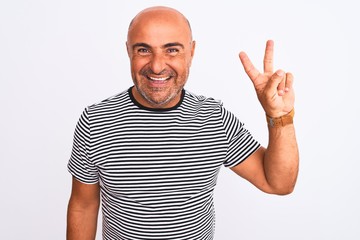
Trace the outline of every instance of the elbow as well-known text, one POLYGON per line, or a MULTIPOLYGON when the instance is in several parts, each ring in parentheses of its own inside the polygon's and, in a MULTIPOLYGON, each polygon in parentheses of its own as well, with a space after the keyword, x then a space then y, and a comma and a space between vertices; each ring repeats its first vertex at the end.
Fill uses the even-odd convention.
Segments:
POLYGON ((275 191, 274 194, 278 195, 283 196, 291 194, 294 190, 294 187, 290 188, 288 188, 280 189, 275 191))
POLYGON ((275 186, 272 186, 268 192, 266 193, 277 195, 283 196, 287 195, 292 194, 295 188, 295 184, 279 184, 275 186))
POLYGON ((279 195, 288 195, 294 192, 295 187, 297 180, 297 171, 296 174, 292 174, 291 176, 288 176, 280 178, 272 178, 271 181, 268 181, 268 185, 270 189, 270 193, 272 194, 279 195))

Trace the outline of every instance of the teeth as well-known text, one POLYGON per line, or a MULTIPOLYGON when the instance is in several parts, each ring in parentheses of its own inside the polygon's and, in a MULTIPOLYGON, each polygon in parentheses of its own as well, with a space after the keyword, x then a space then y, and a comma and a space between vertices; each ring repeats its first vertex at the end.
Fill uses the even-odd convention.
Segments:
POLYGON ((157 81, 164 81, 168 79, 169 77, 156 78, 154 77, 148 77, 152 80, 157 81))

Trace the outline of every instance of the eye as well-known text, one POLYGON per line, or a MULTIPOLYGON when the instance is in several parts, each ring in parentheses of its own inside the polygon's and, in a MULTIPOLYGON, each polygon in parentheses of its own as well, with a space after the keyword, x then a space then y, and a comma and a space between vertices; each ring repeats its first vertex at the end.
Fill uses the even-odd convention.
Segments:
POLYGON ((147 55, 151 53, 151 51, 149 49, 145 48, 139 48, 135 51, 140 55, 147 55))
POLYGON ((169 53, 171 55, 176 55, 179 51, 179 49, 175 48, 169 48, 167 49, 167 53, 169 53))

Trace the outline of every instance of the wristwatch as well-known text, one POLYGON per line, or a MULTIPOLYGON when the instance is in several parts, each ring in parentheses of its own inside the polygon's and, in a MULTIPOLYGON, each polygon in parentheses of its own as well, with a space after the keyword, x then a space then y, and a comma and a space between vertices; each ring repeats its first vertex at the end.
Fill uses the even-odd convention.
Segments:
POLYGON ((268 124, 270 127, 275 128, 285 126, 293 123, 294 113, 295 113, 293 108, 289 113, 280 117, 274 118, 267 116, 266 116, 268 124))

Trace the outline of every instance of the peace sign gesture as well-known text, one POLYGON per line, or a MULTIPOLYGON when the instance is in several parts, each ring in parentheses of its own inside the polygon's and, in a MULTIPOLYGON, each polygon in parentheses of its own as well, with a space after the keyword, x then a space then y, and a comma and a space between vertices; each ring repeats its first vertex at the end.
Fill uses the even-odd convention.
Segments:
POLYGON ((274 42, 271 40, 267 40, 264 58, 263 62, 264 68, 264 73, 259 72, 254 66, 250 60, 245 52, 240 52, 239 56, 245 71, 249 77, 252 81, 256 91, 257 96, 263 108, 268 116, 273 117, 279 117, 285 115, 291 111, 294 106, 294 102, 295 98, 294 93, 292 86, 293 82, 293 75, 290 73, 286 73, 282 70, 277 70, 274 74, 273 67, 273 62, 274 42))

